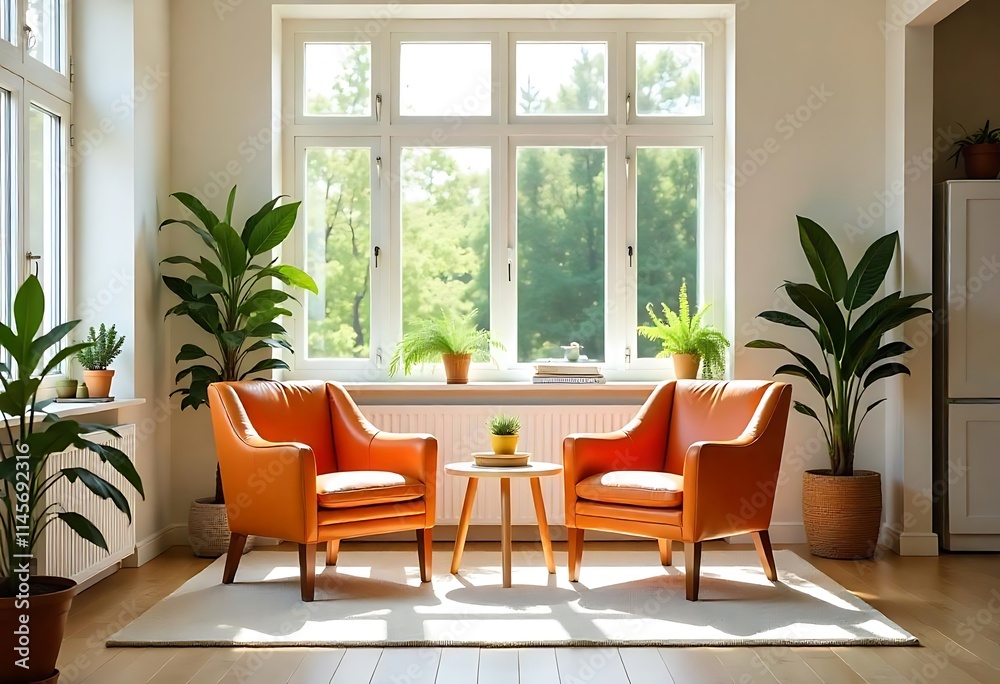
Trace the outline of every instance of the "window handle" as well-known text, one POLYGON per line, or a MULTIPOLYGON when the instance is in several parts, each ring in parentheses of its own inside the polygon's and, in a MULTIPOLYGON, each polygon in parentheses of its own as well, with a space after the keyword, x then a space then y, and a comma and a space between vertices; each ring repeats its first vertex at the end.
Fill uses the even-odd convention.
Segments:
POLYGON ((382 97, 381 93, 377 93, 375 97, 375 108, 376 122, 381 122, 382 97))
POLYGON ((376 369, 381 370, 383 362, 383 354, 381 348, 377 348, 375 356, 375 361, 376 369))
POLYGON ((37 37, 34 32, 31 26, 26 24, 22 27, 26 37, 26 46, 29 51, 35 47, 37 43, 37 37))
POLYGON ((632 268, 633 264, 634 248, 631 244, 627 247, 627 251, 629 260, 629 268, 632 268))
POLYGON ((626 108, 626 115, 625 119, 626 125, 630 121, 631 101, 631 93, 627 93, 625 102, 626 108))
POLYGON ((37 278, 39 274, 39 264, 38 262, 42 259, 42 255, 37 255, 30 251, 26 253, 26 258, 30 265, 34 265, 34 274, 37 278))
POLYGON ((375 159, 377 175, 377 179, 379 187, 381 187, 382 157, 378 155, 375 159))
POLYGON ((507 252, 508 256, 508 282, 512 282, 512 274, 513 252, 513 248, 508 248, 507 252))
POLYGON ((626 155, 625 160, 625 170, 626 180, 628 181, 630 177, 630 167, 631 157, 626 155))
POLYGON ((379 260, 381 249, 379 246, 374 246, 374 260, 376 270, 379 266, 379 260))

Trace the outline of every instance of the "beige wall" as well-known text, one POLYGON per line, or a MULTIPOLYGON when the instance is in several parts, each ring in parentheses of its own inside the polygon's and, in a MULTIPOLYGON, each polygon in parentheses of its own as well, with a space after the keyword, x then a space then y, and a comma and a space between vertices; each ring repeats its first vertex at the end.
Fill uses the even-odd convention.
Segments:
MULTIPOLYGON (((1000 89, 997 85, 997 67, 1000 63, 1000 40, 997 36, 997 30, 1000 25, 1000 3, 995 0, 970 0, 966 5, 934 27, 934 125, 936 130, 952 130, 963 136, 959 125, 964 126, 970 133, 980 128, 988 118, 992 128, 1000 127, 1000 89)), ((934 182, 965 178, 963 166, 947 160, 943 154, 934 167, 934 182)))
MULTIPOLYGON (((742 0, 736 4, 735 162, 744 172, 735 189, 734 253, 730 255, 737 287, 730 319, 736 332, 736 349, 759 334, 792 338, 788 331, 757 327, 754 318, 759 311, 776 306, 774 290, 783 278, 806 279, 810 275, 797 243, 794 215, 808 215, 831 229, 853 264, 866 244, 884 231, 883 211, 869 221, 867 213, 885 187, 885 42, 882 30, 885 6, 869 0, 742 0)), ((175 84, 171 104, 171 190, 201 191, 228 175, 241 185, 237 213, 244 216, 254 203, 274 193, 270 142, 252 159, 241 153, 241 143, 271 136, 272 4, 266 0, 235 1, 173 0, 171 7, 171 74, 175 84)), ((211 494, 214 460, 207 412, 175 412, 171 422, 173 519, 183 523, 190 498, 211 494)), ((774 518, 779 536, 801 539, 800 471, 828 466, 816 426, 795 413, 789 429, 784 469, 786 480, 779 489, 774 518)), ((885 469, 885 417, 879 411, 866 424, 858 459, 860 467, 885 469)), ((738 378, 768 377, 781 359, 771 353, 739 351, 735 367, 738 378)), ((178 323, 171 334, 172 349, 191 338, 191 326, 178 323)), ((174 247, 191 248, 194 243, 174 233, 174 247)), ((797 399, 812 399, 806 385, 796 383, 797 399)))

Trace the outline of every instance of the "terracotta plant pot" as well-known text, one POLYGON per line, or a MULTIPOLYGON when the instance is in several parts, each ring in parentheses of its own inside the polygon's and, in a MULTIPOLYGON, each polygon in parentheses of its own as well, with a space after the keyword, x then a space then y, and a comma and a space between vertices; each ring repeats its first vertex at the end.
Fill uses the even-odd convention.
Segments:
POLYGON ((447 384, 468 384, 468 373, 471 362, 471 354, 443 354, 442 357, 447 379, 447 384))
POLYGON ((701 361, 700 355, 692 354, 673 354, 672 356, 675 375, 676 379, 696 379, 701 361))
POLYGON ((858 559, 871 558, 877 549, 882 513, 882 491, 880 474, 872 471, 856 470, 853 476, 833 476, 830 470, 814 470, 803 473, 803 520, 810 552, 821 557, 836 559, 858 559))
MULTIPOLYGON (((226 504, 214 504, 214 497, 193 500, 189 510, 188 531, 189 543, 195 556, 207 558, 216 558, 227 553, 230 539, 230 532, 226 504)), ((244 554, 249 552, 253 548, 256 537, 250 535, 244 547, 244 554)))
POLYGON ((495 454, 506 455, 511 455, 515 454, 519 438, 519 435, 497 435, 491 434, 490 438, 493 451, 495 454))
POLYGON ((0 680, 6 684, 36 684, 40 682, 55 682, 59 679, 56 664, 61 647, 68 615, 76 589, 76 583, 66 578, 41 576, 36 576, 32 578, 27 608, 17 605, 18 597, 0 598, 0 649, 4 655, 0 660, 0 680), (15 650, 22 645, 22 636, 17 634, 23 613, 28 615, 28 636, 23 638, 27 640, 28 669, 17 666, 16 661, 25 655, 15 650), (34 593, 37 589, 49 593, 34 593))
POLYGON ((83 375, 84 383, 87 387, 90 398, 106 398, 110 396, 111 385, 115 370, 84 370, 83 375))
POLYGON ((1000 176, 1000 144, 983 144, 979 145, 970 145, 963 148, 961 153, 963 157, 967 178, 977 180, 993 180, 1000 176))

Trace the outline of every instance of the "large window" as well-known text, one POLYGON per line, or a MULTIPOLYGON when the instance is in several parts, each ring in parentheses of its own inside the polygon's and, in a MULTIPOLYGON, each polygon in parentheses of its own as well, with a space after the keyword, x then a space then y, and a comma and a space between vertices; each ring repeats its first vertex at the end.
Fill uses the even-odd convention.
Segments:
POLYGON ((527 379, 536 360, 562 358, 563 346, 575 341, 615 379, 670 371, 654 345, 637 337, 636 326, 647 321, 646 304, 675 306, 682 281, 697 303, 712 301, 713 323, 724 321, 722 181, 725 90, 724 39, 706 35, 702 21, 540 20, 393 20, 366 34, 350 22, 289 20, 284 26, 285 97, 286 188, 305 203, 290 258, 316 278, 321 293, 305 298, 305 315, 295 319, 293 372, 337 371, 345 379, 383 379, 399 337, 440 312, 476 313, 477 324, 492 331, 506 348, 472 371, 482 379, 527 379))
POLYGON ((37 274, 43 286, 47 301, 45 326, 50 327, 67 319, 66 256, 68 237, 68 203, 71 88, 69 75, 68 4, 65 0, 4 0, 0 9, 0 319, 10 321, 13 296, 22 280, 30 274, 37 274))

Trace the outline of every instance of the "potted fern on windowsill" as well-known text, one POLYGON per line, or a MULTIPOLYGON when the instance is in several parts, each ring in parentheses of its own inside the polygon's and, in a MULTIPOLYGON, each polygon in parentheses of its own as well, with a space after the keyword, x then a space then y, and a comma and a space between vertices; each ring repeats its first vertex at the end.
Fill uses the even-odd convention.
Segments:
POLYGON ((699 366, 702 366, 702 376, 707 379, 721 379, 725 371, 725 350, 730 344, 723 334, 712 326, 703 324, 702 320, 710 305, 703 305, 695 315, 691 317, 686 282, 682 280, 678 301, 678 313, 673 312, 665 303, 660 304, 665 318, 661 319, 656 315, 652 302, 646 306, 653 325, 638 327, 638 333, 649 340, 661 342, 662 348, 657 358, 672 357, 676 379, 695 379, 698 375, 699 366))
POLYGON ((409 375, 415 366, 433 362, 440 358, 444 365, 448 384, 467 384, 469 367, 473 360, 486 361, 491 359, 491 349, 504 349, 503 345, 492 337, 491 331, 479 329, 474 321, 478 311, 474 309, 464 315, 443 312, 440 316, 425 323, 414 331, 405 334, 399 343, 390 364, 389 375, 394 376, 402 366, 405 374, 409 375))

